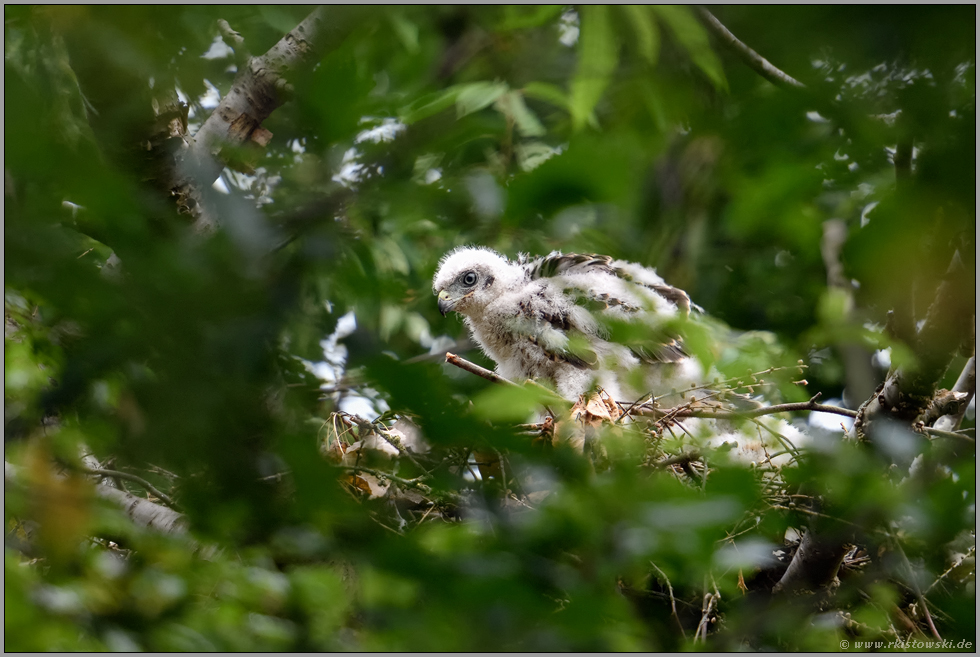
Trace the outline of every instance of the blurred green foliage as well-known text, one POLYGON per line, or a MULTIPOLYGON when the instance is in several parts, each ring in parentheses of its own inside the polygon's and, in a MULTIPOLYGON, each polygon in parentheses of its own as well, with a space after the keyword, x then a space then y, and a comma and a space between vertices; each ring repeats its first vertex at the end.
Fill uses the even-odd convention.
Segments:
MULTIPOLYGON (((927 627, 915 592, 924 590, 943 638, 975 640, 975 453, 972 441, 928 440, 902 427, 877 451, 845 442, 840 433, 816 428, 805 454, 773 476, 710 452, 710 472, 657 463, 690 447, 692 437, 603 429, 601 459, 560 444, 550 449, 512 428, 549 396, 502 388, 425 357, 466 336, 459 318, 439 316, 429 282, 442 254, 459 244, 482 244, 507 253, 596 252, 651 265, 711 315, 681 328, 693 353, 725 378, 771 369, 770 401, 842 398, 849 366, 839 347, 858 344, 870 370, 872 350, 890 348, 893 363, 915 362, 902 334, 884 331, 888 314, 921 320, 955 249, 975 272, 975 10, 969 7, 717 7, 717 16, 736 35, 807 86, 805 93, 774 87, 711 38, 694 10, 684 7, 443 6, 371 8, 336 48, 293 78, 295 95, 263 124, 274 136, 249 175, 225 170, 216 203, 225 229, 201 239, 155 178, 146 148, 154 106, 176 89, 188 105, 191 134, 230 87, 248 54, 261 55, 308 14, 307 6, 5 6, 5 458, 27 475, 5 490, 5 650, 524 650, 837 649, 842 639, 896 639, 927 627), (857 527, 859 540, 831 600, 769 597, 776 558, 813 519, 793 496, 818 497, 832 528, 857 527), (165 535, 138 527, 78 482, 37 474, 40 455, 77 467, 80 448, 173 494, 191 535, 165 535), (378 457, 365 448, 359 465, 395 473, 376 482, 350 464, 371 431, 337 410, 363 413, 389 427, 395 415, 413 419, 430 447, 425 454, 378 457), (847 226, 841 260, 853 293, 829 288, 822 238, 831 218, 847 226), (941 473, 926 479, 907 476, 911 459, 920 453, 941 473), (220 37, 220 18, 245 38, 237 53, 220 37), (369 498, 374 485, 407 493, 369 498), (105 264, 113 252, 123 262, 114 276, 105 264), (914 145, 908 165, 894 161, 914 145)), ((966 358, 959 357, 943 385, 950 386, 966 358)), ((480 353, 460 354, 491 367, 480 353)))

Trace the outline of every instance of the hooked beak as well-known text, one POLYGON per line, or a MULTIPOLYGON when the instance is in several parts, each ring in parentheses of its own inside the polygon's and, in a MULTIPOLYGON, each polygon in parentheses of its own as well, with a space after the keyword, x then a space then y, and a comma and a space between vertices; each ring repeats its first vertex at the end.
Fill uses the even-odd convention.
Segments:
POLYGON ((437 304, 439 310, 443 316, 446 316, 449 311, 451 311, 458 301, 458 299, 453 299, 446 290, 439 291, 437 304))

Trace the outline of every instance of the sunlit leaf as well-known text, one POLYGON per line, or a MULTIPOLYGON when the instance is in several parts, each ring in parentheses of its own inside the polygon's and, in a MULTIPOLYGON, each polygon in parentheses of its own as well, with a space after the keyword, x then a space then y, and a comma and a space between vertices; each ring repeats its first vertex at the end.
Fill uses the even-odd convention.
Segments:
POLYGON ((390 18, 392 27, 404 46, 407 52, 414 55, 419 49, 419 32, 418 25, 399 13, 393 13, 390 18))
POLYGON ((669 28, 678 41, 687 52, 693 62, 701 69, 717 89, 727 89, 727 83, 721 63, 711 46, 707 33, 704 28, 698 21, 690 7, 662 5, 653 8, 656 13, 669 28))
POLYGON ((507 92, 509 88, 507 84, 500 82, 477 82, 460 86, 455 100, 457 112, 457 118, 461 118, 485 108, 491 105, 507 92))
POLYGON ((496 107, 513 122, 522 136, 527 137, 539 137, 546 134, 545 128, 525 103, 522 94, 517 91, 510 91, 500 96, 496 101, 496 107))
POLYGON ((619 43, 611 24, 608 6, 584 6, 581 12, 582 20, 581 35, 579 42, 576 72, 571 84, 569 99, 570 110, 575 129, 580 130, 590 121, 593 111, 611 80, 618 61, 619 43))
POLYGON ((489 387, 473 400, 473 412, 478 417, 496 421, 520 422, 528 420, 535 412, 541 412, 547 404, 560 407, 568 403, 548 390, 530 383, 521 386, 499 385, 489 387))
POLYGON ((557 17, 564 10, 564 5, 503 5, 503 17, 497 25, 497 29, 504 31, 516 29, 532 28, 540 26, 557 17))
POLYGON ((622 9, 634 30, 638 48, 640 54, 651 66, 655 65, 659 56, 660 44, 660 31, 655 17, 650 7, 637 5, 623 5, 622 9))
POLYGON ((424 97, 400 110, 399 117, 405 124, 411 124, 439 113, 454 105, 460 92, 460 88, 453 87, 424 97))
POLYGON ((526 97, 547 102, 563 109, 568 109, 568 97, 565 91, 554 85, 547 83, 535 81, 525 85, 522 90, 526 97))

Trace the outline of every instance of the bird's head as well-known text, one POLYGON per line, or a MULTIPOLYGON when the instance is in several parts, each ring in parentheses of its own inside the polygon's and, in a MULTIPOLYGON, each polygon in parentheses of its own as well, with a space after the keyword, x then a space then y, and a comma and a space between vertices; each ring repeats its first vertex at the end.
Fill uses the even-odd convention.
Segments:
POLYGON ((478 315, 520 273, 518 268, 507 261, 503 256, 489 249, 476 247, 461 247, 444 256, 433 279, 433 292, 438 298, 439 311, 444 315, 452 310, 468 316, 478 315))

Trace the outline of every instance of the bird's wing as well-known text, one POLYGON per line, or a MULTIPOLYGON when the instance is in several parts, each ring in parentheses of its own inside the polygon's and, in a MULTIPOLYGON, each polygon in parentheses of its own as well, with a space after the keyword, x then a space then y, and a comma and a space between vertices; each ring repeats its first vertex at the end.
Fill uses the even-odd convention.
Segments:
POLYGON ((530 260, 525 257, 521 257, 521 263, 529 274, 531 279, 548 278, 572 271, 586 272, 596 268, 611 271, 613 260, 610 256, 591 254, 563 254, 559 252, 553 252, 547 256, 530 260))
POLYGON ((622 330, 612 332, 621 334, 616 341, 627 347, 642 361, 653 363, 676 362, 688 356, 680 337, 657 327, 670 317, 656 312, 657 303, 654 296, 674 306, 683 318, 689 315, 692 305, 686 292, 663 282, 653 271, 634 264, 617 261, 608 256, 592 254, 565 254, 554 252, 547 256, 522 262, 529 279, 550 279, 568 295, 576 305, 583 306, 596 317, 599 323, 608 326, 615 325, 622 330))
POLYGON ((598 367, 598 356, 590 345, 596 334, 594 323, 587 315, 583 316, 580 309, 570 306, 559 291, 545 284, 532 287, 519 303, 517 322, 514 328, 517 333, 525 337, 540 351, 542 356, 552 361, 567 363, 579 369, 593 369, 598 367))

